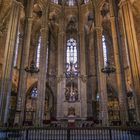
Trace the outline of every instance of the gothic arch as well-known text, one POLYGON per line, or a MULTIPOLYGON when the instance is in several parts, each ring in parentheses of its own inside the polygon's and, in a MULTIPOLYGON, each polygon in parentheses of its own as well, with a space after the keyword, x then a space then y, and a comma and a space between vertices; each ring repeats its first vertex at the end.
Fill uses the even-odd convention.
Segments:
MULTIPOLYGON (((38 91, 37 90, 37 81, 33 83, 30 87, 26 93, 26 100, 25 107, 24 122, 25 125, 33 125, 33 124, 35 120, 36 106, 36 100, 38 96, 31 96, 32 89, 33 91, 35 87, 35 91, 34 92, 38 91)), ((45 117, 44 121, 43 119, 44 123, 46 123, 46 119, 49 112, 49 118, 52 117, 54 109, 54 96, 51 88, 47 82, 46 83, 46 93, 45 97, 44 101, 45 99, 44 114, 44 119, 45 117)))

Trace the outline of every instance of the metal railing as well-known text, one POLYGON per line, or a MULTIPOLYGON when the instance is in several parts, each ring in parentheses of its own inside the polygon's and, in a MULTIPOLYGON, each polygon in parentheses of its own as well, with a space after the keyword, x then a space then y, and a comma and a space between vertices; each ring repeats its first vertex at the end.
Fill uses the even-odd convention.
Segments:
POLYGON ((0 128, 0 140, 140 140, 140 129, 129 128, 113 127, 102 127, 84 128, 49 128, 45 127, 43 128, 11 128, 0 128))

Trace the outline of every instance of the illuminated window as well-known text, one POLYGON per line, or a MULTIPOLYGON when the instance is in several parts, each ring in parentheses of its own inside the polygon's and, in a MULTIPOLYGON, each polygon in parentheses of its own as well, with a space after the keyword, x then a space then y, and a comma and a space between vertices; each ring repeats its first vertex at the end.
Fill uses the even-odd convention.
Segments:
POLYGON ((107 64, 108 59, 107 54, 107 49, 105 40, 105 36, 103 34, 102 38, 103 50, 104 63, 104 66, 108 65, 107 64))
POLYGON ((85 4, 89 2, 89 0, 84 0, 84 2, 85 4))
POLYGON ((41 37, 39 37, 38 45, 37 50, 36 65, 38 67, 39 67, 40 55, 41 42, 41 37))
POLYGON ((69 6, 74 6, 75 2, 75 0, 68 0, 67 2, 69 6))
POLYGON ((75 40, 72 38, 70 38, 67 42, 67 53, 66 51, 67 55, 66 53, 67 56, 66 60, 68 61, 66 62, 70 64, 70 62, 74 64, 75 63, 77 62, 77 53, 76 40, 75 40))
POLYGON ((52 0, 53 3, 58 4, 58 0, 52 0))
POLYGON ((37 97, 38 95, 37 89, 38 88, 34 87, 31 92, 31 97, 37 97))
POLYGON ((18 32, 16 43, 15 51, 14 62, 14 67, 18 66, 17 65, 17 59, 18 53, 19 43, 19 39, 20 33, 18 32))

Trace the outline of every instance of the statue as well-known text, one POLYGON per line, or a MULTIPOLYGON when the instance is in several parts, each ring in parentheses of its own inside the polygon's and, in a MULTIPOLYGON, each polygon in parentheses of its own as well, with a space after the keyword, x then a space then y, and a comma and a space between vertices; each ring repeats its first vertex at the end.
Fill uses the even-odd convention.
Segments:
POLYGON ((69 109, 68 107, 68 116, 71 117, 75 116, 75 108, 74 107, 70 107, 69 109))
POLYGON ((133 92, 132 85, 131 80, 130 82, 130 78, 127 78, 127 92, 133 92))
POLYGON ((59 28, 57 21, 56 23, 57 17, 56 11, 54 11, 50 13, 49 18, 49 25, 48 23, 50 31, 55 41, 56 40, 57 40, 59 28))

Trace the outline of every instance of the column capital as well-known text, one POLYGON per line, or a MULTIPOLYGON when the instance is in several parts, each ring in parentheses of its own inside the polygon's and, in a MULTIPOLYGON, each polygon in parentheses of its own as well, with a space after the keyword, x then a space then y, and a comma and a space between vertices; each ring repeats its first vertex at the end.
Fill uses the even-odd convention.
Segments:
POLYGON ((65 33, 64 31, 61 31, 57 34, 62 35, 66 34, 65 33))
POLYGON ((120 8, 125 5, 131 2, 129 1, 131 0, 120 0, 119 5, 120 8))
POLYGON ((13 3, 20 6, 20 8, 22 8, 23 10, 24 7, 22 3, 17 1, 18 0, 13 0, 13 3))
POLYGON ((40 30, 41 33, 48 32, 48 26, 46 27, 42 27, 40 30))
POLYGON ((113 16, 110 17, 110 22, 115 22, 115 19, 117 19, 117 17, 113 16))
POLYGON ((102 35, 102 31, 103 31, 102 27, 95 27, 94 31, 95 29, 96 32, 99 40, 100 35, 101 37, 102 35))
POLYGON ((50 0, 40 0, 39 3, 40 6, 43 11, 45 9, 49 6, 50 0))
POLYGON ((101 26, 97 26, 93 29, 96 31, 102 31, 103 30, 101 26))
POLYGON ((27 22, 32 22, 33 20, 33 18, 31 17, 27 17, 25 18, 29 21, 27 22))

